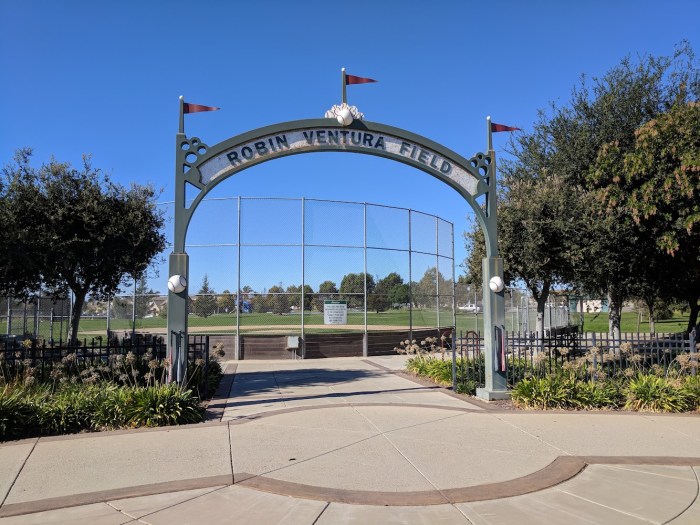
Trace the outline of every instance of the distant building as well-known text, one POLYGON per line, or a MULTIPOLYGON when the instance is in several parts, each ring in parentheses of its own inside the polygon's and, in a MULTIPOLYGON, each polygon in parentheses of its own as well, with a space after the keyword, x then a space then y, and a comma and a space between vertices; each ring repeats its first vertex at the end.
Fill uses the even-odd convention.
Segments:
MULTIPOLYGON (((583 298, 582 303, 582 311, 585 313, 608 313, 608 299, 599 299, 583 298)), ((581 304, 581 298, 577 298, 571 297, 569 301, 569 308, 572 313, 579 313, 579 308, 581 304)))

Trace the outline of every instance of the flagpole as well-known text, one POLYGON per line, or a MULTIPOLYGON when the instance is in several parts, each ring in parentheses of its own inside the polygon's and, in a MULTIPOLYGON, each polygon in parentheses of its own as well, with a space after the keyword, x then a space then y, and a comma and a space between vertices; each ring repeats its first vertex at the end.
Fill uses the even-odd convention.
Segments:
POLYGON ((488 115, 486 119, 487 123, 487 149, 490 153, 493 149, 492 134, 491 117, 489 116, 488 115))
POLYGON ((347 104, 346 88, 346 72, 345 68, 341 68, 342 94, 342 102, 343 104, 347 104))
POLYGON ((180 134, 184 134, 184 96, 180 96, 179 99, 179 132, 180 134))

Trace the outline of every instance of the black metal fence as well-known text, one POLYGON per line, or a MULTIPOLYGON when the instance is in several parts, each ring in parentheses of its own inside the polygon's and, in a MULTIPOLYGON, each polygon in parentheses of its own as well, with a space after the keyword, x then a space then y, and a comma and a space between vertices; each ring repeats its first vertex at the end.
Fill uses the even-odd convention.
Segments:
MULTIPOLYGON (((696 376, 698 367, 698 328, 689 333, 662 334, 626 333, 617 338, 605 333, 581 333, 576 326, 549 331, 544 338, 533 332, 505 332, 505 351, 496 364, 505 373, 509 387, 526 377, 546 374, 563 369, 576 369, 588 380, 620 373, 652 370, 656 367, 665 373, 674 368, 681 372, 696 376)), ((457 382, 474 382, 478 386, 484 386, 484 341, 480 332, 461 332, 454 340, 453 352, 457 362, 457 382)))
MULTIPOLYGON (((168 376, 170 365, 166 342, 163 337, 149 334, 136 334, 132 337, 122 338, 113 337, 107 338, 99 337, 80 341, 76 344, 70 345, 63 341, 40 340, 15 336, 0 335, 0 367, 3 373, 0 379, 14 376, 14 372, 19 368, 26 369, 37 369, 37 375, 42 378, 49 377, 54 366, 60 363, 66 363, 66 357, 78 369, 83 369, 88 366, 111 363, 117 355, 124 359, 128 355, 137 363, 155 360, 168 376)), ((210 354, 209 335, 190 335, 188 343, 188 366, 201 369, 201 373, 196 375, 197 387, 204 396, 208 395, 210 354)))

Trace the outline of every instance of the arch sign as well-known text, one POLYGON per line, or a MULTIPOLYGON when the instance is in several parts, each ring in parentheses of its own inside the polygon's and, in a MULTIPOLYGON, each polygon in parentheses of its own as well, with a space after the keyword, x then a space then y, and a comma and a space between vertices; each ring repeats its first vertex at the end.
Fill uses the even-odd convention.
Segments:
POLYGON ((486 362, 486 386, 477 393, 486 400, 506 397, 504 333, 505 307, 502 279, 502 259, 498 258, 497 235, 495 156, 489 139, 489 153, 478 153, 469 159, 429 139, 402 129, 382 124, 365 121, 355 107, 343 103, 326 113, 326 118, 284 122, 243 133, 210 147, 196 137, 188 138, 184 133, 181 107, 180 133, 176 134, 176 173, 174 249, 169 261, 168 328, 173 377, 177 381, 183 381, 186 362, 188 280, 188 256, 185 250, 185 242, 188 225, 199 203, 218 184, 252 166, 290 155, 320 152, 344 152, 379 156, 409 165, 438 179, 456 191, 470 204, 485 235, 487 257, 483 259, 483 291, 486 362), (198 193, 188 207, 185 195, 187 185, 198 193), (483 207, 476 201, 482 197, 485 203, 483 207), (184 343, 174 345, 175 338, 184 343))

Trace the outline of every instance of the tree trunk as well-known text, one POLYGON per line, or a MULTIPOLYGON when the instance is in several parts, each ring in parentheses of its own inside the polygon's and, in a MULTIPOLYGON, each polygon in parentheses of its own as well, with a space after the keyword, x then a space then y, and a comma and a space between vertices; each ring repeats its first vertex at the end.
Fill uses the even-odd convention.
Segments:
POLYGON ((621 319, 622 299, 615 294, 609 293, 608 298, 609 322, 609 335, 612 336, 614 341, 619 341, 621 337, 621 331, 620 327, 621 319))
POLYGON ((535 329, 540 341, 544 339, 544 317, 545 309, 549 294, 550 288, 550 283, 546 281, 543 284, 541 291, 531 288, 530 289, 537 303, 537 308, 536 325, 535 329))
POLYGON ((649 319, 650 333, 655 335, 655 312, 654 308, 655 298, 650 298, 644 300, 648 310, 649 314, 649 319))
POLYGON ((544 316, 547 297, 543 296, 537 299, 537 306, 536 327, 536 331, 540 339, 544 339, 544 316))
POLYGON ((81 291, 75 292, 74 290, 74 302, 71 314, 70 336, 69 343, 70 346, 76 346, 78 343, 77 333, 78 334, 79 323, 85 301, 87 291, 81 291))
POLYGON ((687 329, 687 331, 689 334, 698 323, 698 317, 700 313, 700 305, 697 298, 693 301, 689 301, 690 308, 689 319, 687 329))

